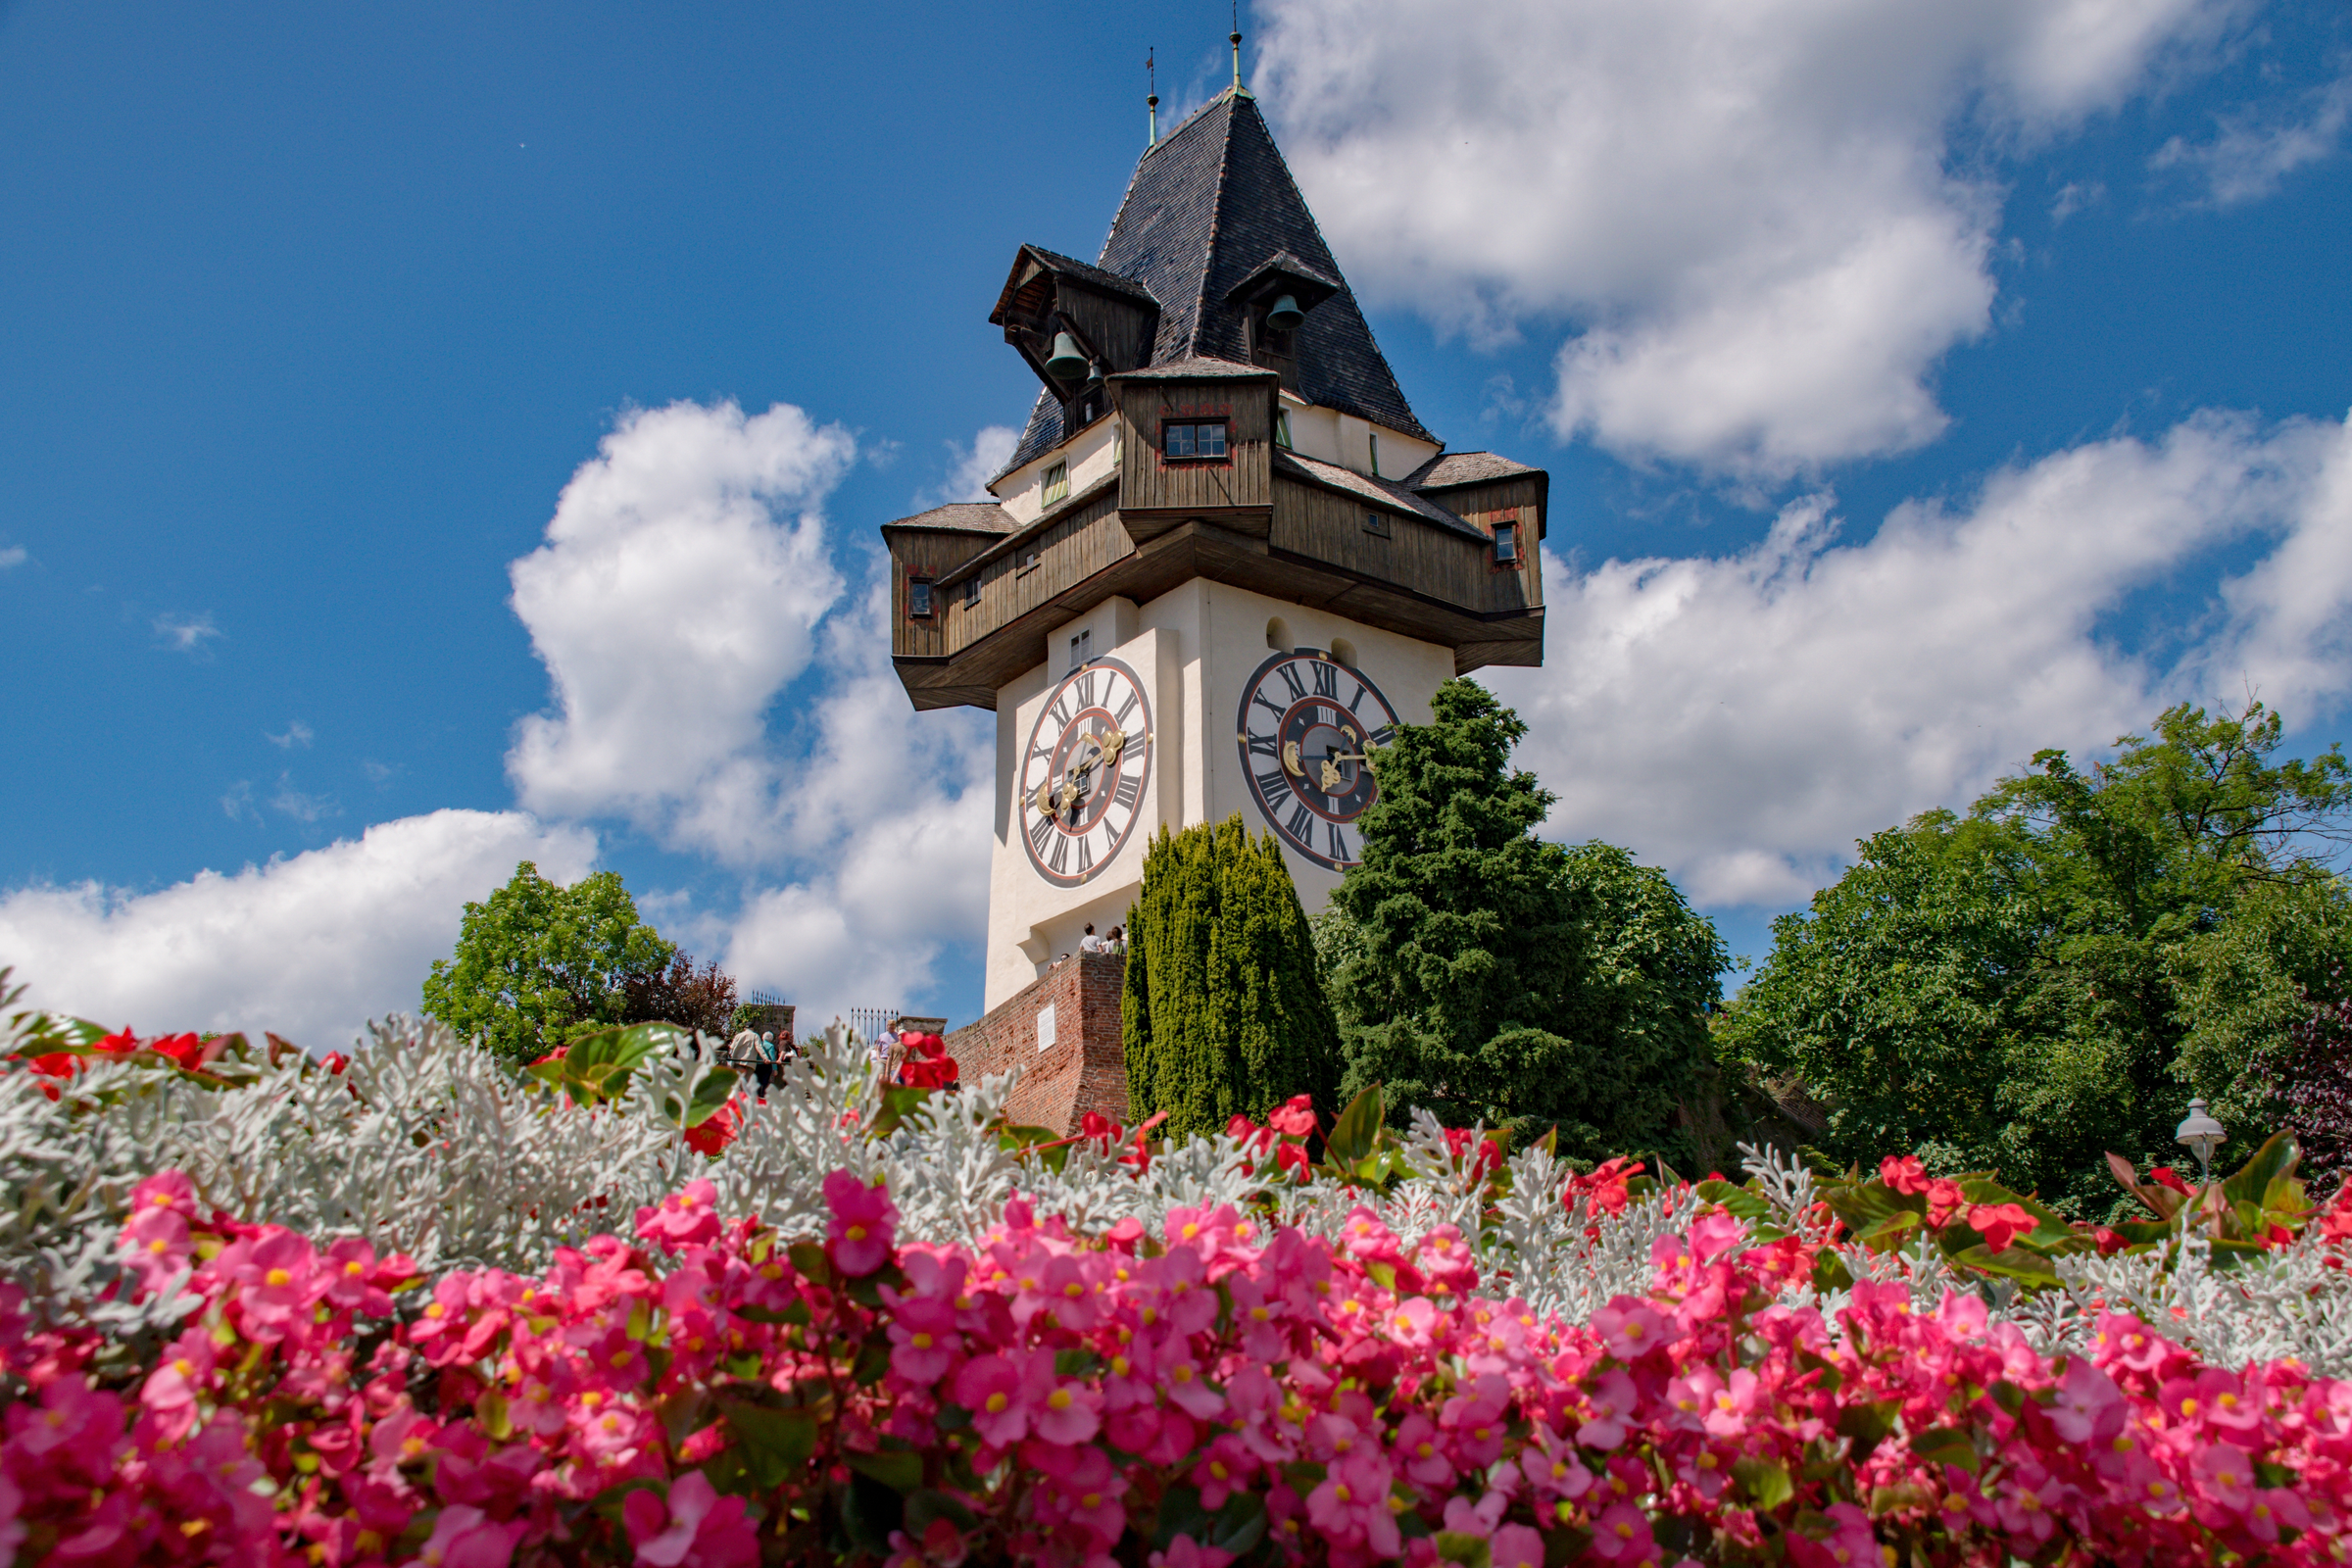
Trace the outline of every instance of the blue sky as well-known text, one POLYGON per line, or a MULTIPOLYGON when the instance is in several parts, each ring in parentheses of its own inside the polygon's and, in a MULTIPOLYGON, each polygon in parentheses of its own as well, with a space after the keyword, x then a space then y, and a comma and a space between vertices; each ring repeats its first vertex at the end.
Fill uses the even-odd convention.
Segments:
MULTIPOLYGON (((987 787, 984 715, 908 713, 877 657, 873 524, 964 490, 1035 385, 984 318, 1018 242, 1093 254, 1141 147, 1146 48, 1171 118, 1223 85, 1227 12, 1214 5, 974 8, 96 8, 17 2, 0 19, 0 646, 17 764, 0 783, 0 954, 46 1003, 143 1026, 265 1025, 326 1045, 364 1016, 413 1006, 423 964, 518 855, 620 870, 666 932, 818 1009, 890 1002, 976 1012, 987 787), (616 601, 607 572, 661 561, 660 591, 616 601)), ((1493 447, 1553 470, 1550 662, 1494 682, 1537 724, 1526 758, 1562 797, 1552 832, 1612 838, 1668 866, 1747 953, 1860 834, 1970 795, 2044 744, 2092 750, 2175 698, 2271 697, 2310 751, 2343 735, 2352 614, 2352 294, 2344 286, 2352 32, 2339 7, 2170 0, 1921 7, 1762 0, 1498 5, 1291 0, 1245 10, 1246 69, 1422 420, 1457 449, 1493 447)))

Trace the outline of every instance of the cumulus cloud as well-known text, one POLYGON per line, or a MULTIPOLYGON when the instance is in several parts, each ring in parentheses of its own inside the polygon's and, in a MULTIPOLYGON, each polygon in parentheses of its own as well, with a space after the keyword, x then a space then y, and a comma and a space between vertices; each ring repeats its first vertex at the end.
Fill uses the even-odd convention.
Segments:
POLYGON ((0 964, 13 964, 31 1004, 152 1032, 182 1029, 270 1030, 317 1049, 342 1045, 371 1016, 416 1009, 430 962, 452 951, 466 902, 481 900, 527 858, 557 881, 573 882, 592 868, 597 839, 585 828, 546 825, 522 813, 447 809, 370 826, 361 837, 228 874, 209 870, 160 891, 141 893, 96 884, 23 887, 0 895, 0 964))
POLYGON ((1004 425, 988 425, 979 430, 968 445, 951 440, 945 443, 950 461, 948 477, 937 489, 920 492, 913 498, 915 507, 923 510, 955 502, 985 502, 993 499, 985 485, 1002 470, 1017 446, 1018 431, 1004 425))
POLYGON ((23 564, 28 559, 28 552, 23 547, 9 547, 0 550, 0 570, 5 570, 23 564))
POLYGON ((207 642, 224 636, 214 623, 210 614, 189 615, 167 613, 156 615, 150 623, 160 645, 175 652, 194 654, 202 653, 207 642))
POLYGON ((1432 0, 1264 0, 1258 82, 1300 180, 1357 287, 1487 342, 1565 318, 1585 328, 1560 348, 1549 419, 1563 439, 1585 434, 1628 458, 1669 457, 1767 478, 1923 444, 1946 423, 1930 383, 1937 360, 1989 325, 1999 191, 1985 176, 1954 172, 1950 140, 1963 125, 2013 148, 2058 134, 2127 97, 2213 37, 2240 7, 2231 0, 1994 0, 1961 6, 1891 8, 1865 0, 1516 0, 1466 8, 1432 0))
POLYGON ((282 734, 265 733, 265 738, 282 751, 298 748, 309 749, 316 737, 311 727, 298 719, 290 722, 287 730, 282 734))
POLYGON ((2239 702, 2249 685, 2296 723, 2325 716, 2352 681, 2352 426, 2298 421, 2267 429, 2240 416, 2200 415, 2149 442, 2124 436, 2077 447, 1993 475, 1967 507, 1906 502, 1865 543, 1843 543, 1833 500, 1818 494, 1786 508, 1763 542, 1727 558, 1610 561, 1583 572, 1546 555, 1547 651, 1543 670, 1491 670, 1484 678, 1531 722, 1521 759, 1559 793, 1549 831, 1625 843, 1670 866, 1695 900, 1712 906, 1788 905, 1834 876, 1855 839, 1935 805, 1960 805, 2046 745, 2092 751, 2144 724, 2169 701, 2239 702), (2116 623, 2133 593, 2175 583, 2230 544, 2261 551, 2254 565, 2227 579, 2205 614, 2128 645, 2116 623))
POLYGON ((2180 170, 2202 186, 2202 201, 2222 209, 2269 197, 2289 172, 2334 155, 2352 114, 2352 75, 2345 75, 2285 105, 2220 117, 2212 139, 2194 144, 2180 136, 2171 137, 2149 161, 2154 170, 2180 170))
POLYGON ((742 984, 775 989, 799 1002, 811 1025, 855 1005, 911 1004, 927 991, 950 945, 976 937, 985 925, 994 782, 994 715, 963 710, 916 713, 889 663, 887 582, 876 572, 857 600, 825 626, 823 660, 830 685, 808 715, 813 743, 795 762, 778 826, 801 865, 794 879, 750 891, 728 937, 726 965, 742 984))
POLYGON ((820 504, 855 460, 855 441, 838 425, 819 426, 788 404, 749 417, 735 405, 679 404, 627 414, 564 489, 541 548, 511 565, 512 603, 552 677, 558 711, 524 719, 506 763, 522 805, 545 814, 628 816, 671 845, 745 864, 766 856, 775 778, 765 757, 764 713, 776 695, 808 665, 816 625, 843 590, 826 549, 820 504))

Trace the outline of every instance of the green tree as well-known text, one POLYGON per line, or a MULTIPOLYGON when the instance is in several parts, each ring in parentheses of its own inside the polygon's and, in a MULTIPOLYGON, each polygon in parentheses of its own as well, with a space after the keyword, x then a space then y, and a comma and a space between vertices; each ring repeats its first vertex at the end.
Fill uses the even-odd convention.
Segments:
POLYGON ((652 926, 641 923, 633 901, 616 872, 598 873, 565 888, 550 881, 525 860, 510 882, 480 903, 466 903, 454 956, 435 961, 422 989, 424 1011, 513 1060, 525 1063, 571 1037, 627 1021, 629 987, 660 979, 677 953, 652 926))
POLYGON ((1708 1015, 1718 1004, 1726 955, 1710 921, 1690 910, 1669 879, 1605 843, 1568 849, 1534 836, 1553 798, 1508 760, 1527 725, 1476 683, 1454 679, 1439 687, 1429 726, 1402 725, 1373 760, 1380 797, 1362 818, 1363 859, 1348 873, 1318 933, 1346 1060, 1343 1098, 1378 1082, 1398 1120, 1420 1105, 1453 1126, 1481 1120, 1532 1137, 1557 1126, 1562 1150, 1588 1158, 1645 1152, 1688 1162, 1694 1152, 1690 1123, 1700 1102, 1712 1101, 1708 1015))
POLYGON ((1294 884, 1272 833, 1251 839, 1239 816, 1172 833, 1164 827, 1150 846, 1138 900, 1130 913, 1121 1017, 1131 1114, 1137 1122, 1165 1109, 1170 1137, 1221 1131, 1236 1112, 1259 1120, 1293 1095, 1309 1094, 1326 1116, 1334 1110, 1337 1050, 1333 1020, 1316 974, 1312 939, 1294 884))
POLYGON ((2282 731, 2278 716, 2252 703, 2243 713, 2214 716, 2184 704, 2164 712, 2151 737, 2122 736, 2116 760, 2082 771, 2059 750, 2036 754, 2031 771, 2002 781, 1962 816, 1936 810, 1860 842, 1857 863, 1804 910, 1775 922, 1775 950, 1734 1005, 1721 1033, 1726 1050, 1768 1073, 1792 1073, 1832 1108, 1824 1150, 1841 1160, 1913 1151, 1942 1169, 1987 1168, 2080 1216, 2106 1213, 2117 1200, 2102 1157, 2109 1150, 2139 1160, 2179 1158, 2172 1134, 2192 1093, 2206 1098, 2238 1141, 2276 1125, 2271 1091, 2249 1069, 2264 1043, 2306 1016, 2351 950, 2352 904, 2320 854, 2352 805, 2352 771, 2337 749, 2311 760, 2273 761, 2282 731))

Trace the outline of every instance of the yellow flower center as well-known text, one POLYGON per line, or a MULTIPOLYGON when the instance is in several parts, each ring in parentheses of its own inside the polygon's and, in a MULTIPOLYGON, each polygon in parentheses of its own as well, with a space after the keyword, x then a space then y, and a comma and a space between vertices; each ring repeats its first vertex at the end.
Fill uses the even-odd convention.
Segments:
POLYGON ((1068 1408, 1073 1401, 1071 1394, 1066 1388, 1056 1388, 1047 1398, 1048 1407, 1057 1410, 1068 1408))
POLYGON ((424 1310, 423 1315, 429 1319, 439 1319, 445 1315, 446 1309, 443 1303, 436 1301, 429 1304, 424 1310))
POLYGON ((860 1242, 866 1239, 867 1232, 863 1226, 853 1224, 847 1228, 846 1235, 847 1239, 856 1242, 860 1242))
POLYGON ((933 1337, 926 1332, 918 1332, 910 1336, 909 1342, 916 1349, 927 1349, 933 1347, 933 1337))
POLYGON ((1008 1402, 1006 1396, 1000 1391, 988 1396, 984 1407, 988 1413, 1000 1413, 1005 1408, 1008 1402))
POLYGON ((289 1271, 282 1268, 272 1268, 266 1273, 265 1280, 266 1285, 271 1288, 282 1288, 290 1284, 292 1277, 289 1271))

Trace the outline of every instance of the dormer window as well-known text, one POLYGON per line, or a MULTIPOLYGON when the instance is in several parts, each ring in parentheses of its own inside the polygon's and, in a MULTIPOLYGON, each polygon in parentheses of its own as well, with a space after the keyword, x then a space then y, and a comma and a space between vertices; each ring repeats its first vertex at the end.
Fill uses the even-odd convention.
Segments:
POLYGON ((1519 557, 1518 523, 1507 521, 1496 524, 1494 533, 1494 559, 1497 564, 1507 565, 1517 564, 1519 557))
POLYGON ((977 606, 981 596, 981 577, 976 573, 965 579, 962 585, 962 602, 967 607, 977 606))
POLYGON ((929 618, 933 613, 933 584, 929 579, 909 578, 907 585, 907 612, 910 618, 929 618))
POLYGON ((1228 454, 1226 420, 1219 420, 1171 422, 1162 425, 1162 455, 1167 460, 1225 460, 1228 454))
POLYGON ((1044 474, 1043 505, 1050 508, 1067 499, 1070 491, 1068 466, 1065 460, 1050 466, 1044 474))

